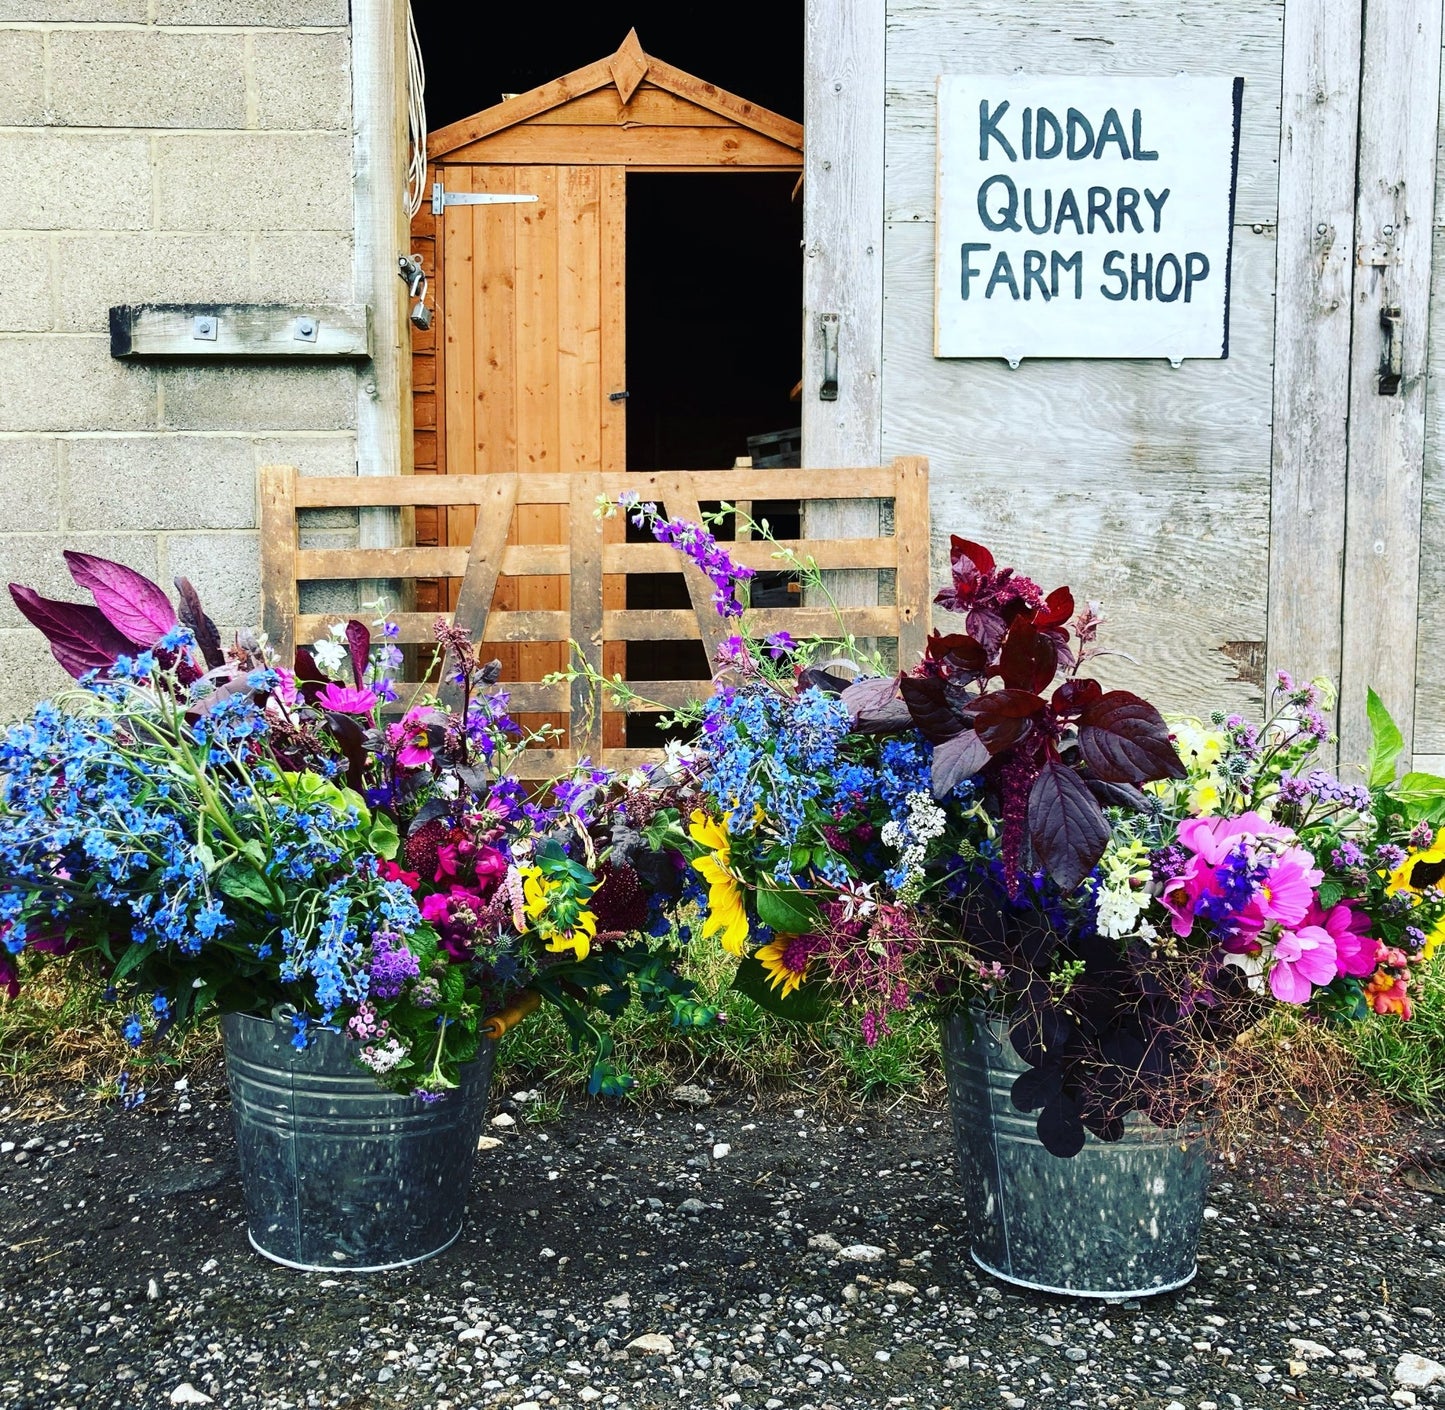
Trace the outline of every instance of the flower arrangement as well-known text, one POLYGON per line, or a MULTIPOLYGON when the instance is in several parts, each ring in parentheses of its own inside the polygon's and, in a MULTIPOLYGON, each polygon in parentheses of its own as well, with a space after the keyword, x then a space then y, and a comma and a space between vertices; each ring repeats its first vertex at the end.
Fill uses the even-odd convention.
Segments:
MULTIPOLYGON (((1173 1127, 1201 1103, 1221 1052, 1280 1003, 1338 1022, 1374 1013, 1410 1018, 1412 978, 1445 938, 1445 778, 1396 772, 1403 741, 1378 699, 1369 699, 1375 740, 1364 783, 1347 785, 1317 762, 1330 737, 1327 687, 1279 678, 1262 725, 1232 714, 1168 718, 1131 691, 1107 690, 1085 669, 1102 654, 1098 608, 1077 609, 1068 587, 1047 593, 973 542, 952 539, 952 581, 934 601, 964 619, 964 631, 932 635, 923 660, 899 676, 863 669, 851 683, 817 667, 840 643, 755 641, 742 627, 719 651, 717 691, 697 714, 697 793, 688 829, 693 864, 709 886, 703 930, 740 957, 738 987, 787 1017, 814 1018, 830 1000, 856 1009, 867 1042, 887 1031, 889 1014, 915 1001, 1001 1015, 1026 1070, 1014 1084, 1015 1105, 1038 1114, 1039 1139, 1057 1156, 1076 1154, 1086 1134, 1119 1140, 1130 1111, 1173 1127)), ((708 575, 734 582, 713 545, 708 575)))
POLYGON ((675 973, 667 899, 682 892, 683 856, 651 844, 646 828, 679 786, 663 768, 620 777, 584 766, 531 795, 508 770, 528 740, 510 720, 496 665, 480 667, 466 633, 437 621, 439 690, 397 701, 401 655, 391 623, 345 622, 283 667, 261 639, 244 632, 227 652, 188 583, 179 580, 180 613, 158 586, 119 564, 68 553, 72 575, 93 593, 94 605, 50 601, 14 584, 11 595, 79 685, 7 731, 0 745, 0 985, 13 997, 30 965, 64 958, 103 974, 132 1044, 220 1012, 289 1015, 297 1048, 320 1026, 356 1039, 356 1056, 386 1087, 431 1101, 453 1086, 483 1035, 544 998, 559 1008, 574 1038, 595 1051, 591 1089, 612 1094, 626 1087, 601 1020, 636 998, 682 1027, 704 1027, 717 1017, 675 973))

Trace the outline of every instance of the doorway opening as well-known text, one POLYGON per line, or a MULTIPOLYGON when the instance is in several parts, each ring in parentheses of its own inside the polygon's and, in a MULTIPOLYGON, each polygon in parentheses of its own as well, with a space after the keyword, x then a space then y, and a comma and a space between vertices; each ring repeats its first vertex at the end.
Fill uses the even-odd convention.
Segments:
MULTIPOLYGON (((798 406, 792 395, 801 374, 802 216, 795 174, 725 172, 633 173, 627 177, 626 296, 627 356, 627 464, 630 471, 703 470, 731 467, 741 457, 775 464, 781 477, 798 459, 798 406)), ((707 680, 710 665, 701 643, 631 642, 627 649, 627 675, 642 680, 707 680)), ((684 577, 681 573, 629 575, 626 596, 628 609, 689 607, 684 577)), ((780 500, 754 503, 753 511, 779 538, 797 535, 798 505, 780 500)), ((627 720, 628 747, 652 747, 660 741, 656 714, 635 714, 627 720)), ((785 605, 790 596, 784 574, 765 574, 753 585, 753 599, 785 605)), ((732 538, 734 527, 730 521, 715 527, 720 538, 732 538)), ((630 539, 646 534, 629 525, 630 539)))

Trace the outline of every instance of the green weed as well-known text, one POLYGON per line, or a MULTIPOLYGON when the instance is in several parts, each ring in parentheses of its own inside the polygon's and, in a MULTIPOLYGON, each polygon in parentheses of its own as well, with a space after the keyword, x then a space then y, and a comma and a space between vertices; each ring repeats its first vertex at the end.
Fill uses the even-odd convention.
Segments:
POLYGON ((1345 1039, 1361 1068, 1391 1098, 1411 1105, 1425 1113, 1438 1116, 1445 1111, 1445 952, 1420 972, 1420 986, 1412 991, 1414 1015, 1407 1023, 1392 1017, 1373 1017, 1353 1027, 1345 1039))

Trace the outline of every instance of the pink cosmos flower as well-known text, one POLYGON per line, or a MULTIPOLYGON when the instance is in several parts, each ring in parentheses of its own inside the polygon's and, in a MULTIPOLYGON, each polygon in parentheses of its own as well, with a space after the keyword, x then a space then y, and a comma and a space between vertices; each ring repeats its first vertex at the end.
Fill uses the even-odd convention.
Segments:
POLYGON ((1275 997, 1283 1002, 1302 1005, 1309 1001, 1313 986, 1324 986, 1331 982, 1338 973, 1334 938, 1321 926, 1302 926, 1295 930, 1282 932, 1275 944, 1274 962, 1269 975, 1270 988, 1275 997))
POLYGON ((1271 922, 1288 928, 1301 925, 1314 902, 1314 891, 1323 879, 1323 872, 1316 867, 1312 855, 1302 847, 1290 847, 1274 858, 1265 877, 1237 918, 1235 924, 1240 931, 1257 932, 1271 922))
POLYGON ((434 755, 428 744, 425 723, 426 711, 420 706, 406 712, 401 721, 388 727, 387 742, 397 749, 396 760, 399 765, 406 768, 416 768, 428 766, 433 762, 434 755))
POLYGON ((324 709, 337 713, 363 715, 369 715, 378 702, 379 697, 367 687, 351 687, 330 683, 318 694, 318 702, 324 709))
POLYGON ((1340 974, 1364 979, 1374 973, 1383 946, 1379 940, 1369 934, 1370 916, 1352 902, 1344 901, 1324 913, 1315 902, 1305 918, 1306 926, 1320 926, 1329 933, 1335 942, 1337 968, 1340 974))
POLYGON ((1225 883, 1218 870, 1241 843, 1273 838, 1294 840, 1295 836, 1289 829, 1269 822, 1255 811, 1233 817, 1218 816, 1191 818, 1179 824, 1178 844, 1193 855, 1183 871, 1167 883, 1159 900, 1173 917, 1173 928, 1180 937, 1190 936, 1201 899, 1225 895, 1225 883))

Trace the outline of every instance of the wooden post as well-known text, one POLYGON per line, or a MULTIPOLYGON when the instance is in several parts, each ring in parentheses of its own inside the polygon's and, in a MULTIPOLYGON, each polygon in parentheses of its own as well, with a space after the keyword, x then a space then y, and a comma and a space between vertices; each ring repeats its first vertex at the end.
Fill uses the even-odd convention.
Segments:
POLYGON ((1337 682, 1341 667, 1352 287, 1354 271, 1356 142, 1360 94, 1361 0, 1288 4, 1285 13, 1278 212, 1266 696, 1279 669, 1306 680, 1322 675, 1337 682))
MULTIPOLYGON (((878 464, 880 456, 884 206, 884 86, 885 0, 805 0, 805 32, 804 321, 804 371, 801 394, 803 466, 809 468, 878 464), (823 400, 820 394, 825 378, 825 329, 836 330, 836 400, 823 400)), ((816 501, 804 505, 803 534, 810 538, 865 538, 881 531, 878 501, 816 501)), ((829 572, 826 585, 840 606, 878 603, 877 571, 829 572)))
POLYGON ((1360 124, 1344 578, 1340 720, 1341 756, 1348 763, 1362 763, 1367 753, 1366 689, 1373 686, 1395 717, 1409 745, 1414 732, 1427 347, 1442 29, 1442 0, 1390 0, 1368 5, 1364 30, 1360 124), (1382 394, 1381 369, 1390 341, 1381 315, 1397 308, 1402 374, 1395 394, 1382 394))
POLYGON ((295 500, 295 467, 268 464, 260 469, 260 537, 263 628, 280 664, 290 668, 294 658, 294 623, 299 610, 298 585, 296 575, 297 526, 295 500))
MULTIPOLYGON (((576 473, 569 476, 571 484, 569 537, 571 560, 570 595, 570 628, 572 641, 593 673, 601 673, 604 667, 602 542, 594 512, 602 481, 599 473, 576 473)), ((594 765, 602 761, 603 741, 602 714, 603 694, 584 678, 572 682, 568 743, 572 759, 590 758, 594 765)))
MULTIPOLYGON (((358 372, 357 469, 363 475, 410 474, 413 458, 410 345, 406 287, 397 276, 396 258, 409 250, 410 232, 404 202, 407 91, 406 0, 351 0, 351 18, 355 242, 354 278, 357 301, 372 307, 372 361, 358 372)), ((360 515, 360 547, 391 547, 403 542, 402 513, 396 509, 363 508, 360 515)), ((384 580, 361 585, 362 596, 395 598, 397 585, 384 580)))

